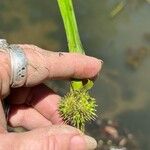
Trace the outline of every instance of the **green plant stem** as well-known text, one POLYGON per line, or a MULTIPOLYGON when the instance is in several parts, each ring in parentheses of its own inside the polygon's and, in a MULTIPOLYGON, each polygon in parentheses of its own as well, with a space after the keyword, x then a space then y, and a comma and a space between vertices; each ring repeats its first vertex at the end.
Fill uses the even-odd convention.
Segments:
POLYGON ((79 34, 78 30, 75 16, 74 12, 73 3, 72 5, 72 0, 58 0, 58 4, 60 9, 63 20, 66 33, 68 44, 69 52, 74 52, 83 53, 84 55, 84 51, 81 43, 79 34))
MULTIPOLYGON (((77 25, 76 20, 76 19, 73 6, 72 0, 57 0, 58 2, 58 3, 63 21, 66 33, 67 39, 68 44, 69 52, 74 52, 78 53, 85 54, 80 38, 77 25)), ((83 85, 82 86, 82 81, 72 81, 71 85, 74 90, 76 90, 80 89, 83 85)))

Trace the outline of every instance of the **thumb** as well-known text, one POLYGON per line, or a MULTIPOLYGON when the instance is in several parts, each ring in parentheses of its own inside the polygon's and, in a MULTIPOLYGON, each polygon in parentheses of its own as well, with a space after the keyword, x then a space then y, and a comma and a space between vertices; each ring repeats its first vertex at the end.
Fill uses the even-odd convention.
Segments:
MULTIPOLYGON (((85 135, 75 128, 65 125, 61 125, 57 126, 54 126, 37 129, 23 133, 13 133, 14 135, 13 137, 11 132, 11 136, 12 137, 7 136, 8 140, 13 142, 15 149, 17 150, 21 149, 22 150, 63 150, 93 150, 95 149, 97 145, 95 140, 94 139, 90 137, 85 135), (11 141, 10 137, 11 138, 13 139, 11 141)), ((12 147, 12 143, 10 143, 11 148, 12 147)), ((6 143, 6 144, 8 148, 8 143, 6 143)), ((4 138, 5 137, 1 138, 4 139, 4 138)), ((5 141, 7 141, 6 138, 5 141)))

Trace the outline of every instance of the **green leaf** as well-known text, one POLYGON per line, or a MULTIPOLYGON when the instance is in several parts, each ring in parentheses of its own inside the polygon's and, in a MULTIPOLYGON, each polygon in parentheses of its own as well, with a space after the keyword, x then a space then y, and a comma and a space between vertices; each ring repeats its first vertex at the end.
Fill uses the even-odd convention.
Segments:
POLYGON ((89 80, 88 81, 84 86, 83 88, 87 90, 90 90, 93 86, 94 85, 93 81, 89 80))

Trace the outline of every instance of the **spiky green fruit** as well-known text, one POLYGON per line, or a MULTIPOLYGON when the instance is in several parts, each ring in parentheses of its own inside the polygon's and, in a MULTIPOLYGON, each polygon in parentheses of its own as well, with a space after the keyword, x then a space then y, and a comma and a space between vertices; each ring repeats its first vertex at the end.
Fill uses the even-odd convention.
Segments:
POLYGON ((67 93, 61 100, 59 106, 59 111, 60 115, 66 123, 78 128, 79 129, 83 131, 85 130, 85 124, 87 121, 94 120, 96 116, 96 111, 95 107, 97 106, 96 103, 95 99, 90 96, 89 93, 89 89, 93 86, 93 82, 89 80, 87 84, 83 86, 80 87, 82 88, 75 89, 71 88, 70 92, 67 93))

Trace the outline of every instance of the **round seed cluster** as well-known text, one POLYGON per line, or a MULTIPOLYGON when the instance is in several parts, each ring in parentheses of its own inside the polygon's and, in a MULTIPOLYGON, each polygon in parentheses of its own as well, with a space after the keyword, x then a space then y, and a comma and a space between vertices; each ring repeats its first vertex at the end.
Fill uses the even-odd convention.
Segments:
POLYGON ((72 90, 63 97, 60 102, 59 107, 59 112, 61 116, 64 120, 66 123, 78 128, 79 129, 83 131, 85 130, 85 124, 87 121, 94 120, 96 116, 96 111, 95 107, 97 106, 94 98, 90 97, 88 90, 84 89, 78 90, 72 90))

